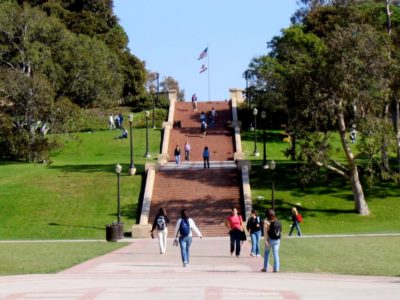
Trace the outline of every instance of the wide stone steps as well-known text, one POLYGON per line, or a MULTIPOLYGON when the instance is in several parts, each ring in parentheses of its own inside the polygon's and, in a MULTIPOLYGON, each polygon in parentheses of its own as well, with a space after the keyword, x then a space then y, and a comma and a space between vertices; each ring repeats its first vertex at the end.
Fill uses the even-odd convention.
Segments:
POLYGON ((241 209, 240 173, 235 167, 229 168, 212 168, 208 169, 196 168, 180 170, 179 169, 158 171, 155 177, 151 209, 149 219, 152 223, 160 207, 165 207, 171 222, 169 236, 173 236, 174 225, 179 218, 181 209, 185 208, 190 216, 193 218, 200 229, 205 236, 223 236, 228 233, 224 225, 224 221, 229 214, 233 206, 241 209))
POLYGON ((169 148, 168 153, 169 153, 170 161, 174 161, 174 150, 177 144, 181 149, 181 158, 184 159, 184 146, 187 140, 191 146, 190 161, 201 161, 204 147, 208 147, 210 151, 210 160, 224 161, 229 160, 233 160, 235 150, 233 140, 232 129, 227 125, 231 119, 231 110, 229 102, 218 101, 220 102, 198 102, 198 111, 194 113, 190 102, 177 102, 174 117, 174 122, 180 121, 181 127, 174 127, 170 134, 169 148), (214 107, 217 113, 216 123, 208 125, 207 135, 203 138, 200 128, 200 114, 203 110, 207 114, 214 107))
POLYGON ((217 102, 198 102, 198 112, 193 112, 191 102, 175 102, 174 126, 170 132, 168 151, 170 162, 160 167, 156 173, 149 217, 149 222, 153 221, 160 207, 165 207, 171 222, 169 226, 169 237, 173 236, 175 225, 180 216, 181 209, 186 208, 189 215, 194 220, 204 236, 227 236, 227 230, 223 222, 231 212, 232 207, 236 207, 241 212, 241 174, 233 160, 235 151, 233 133, 230 125, 232 116, 231 105, 227 100, 217 102), (208 123, 207 135, 203 138, 200 128, 200 113, 204 112, 207 116, 213 107, 218 114, 214 123, 208 123), (210 155, 210 168, 204 168, 202 152, 207 145, 210 155), (181 149, 181 161, 179 165, 175 164, 174 150, 177 144, 181 149), (185 162, 184 146, 187 141, 191 146, 190 159, 185 162))

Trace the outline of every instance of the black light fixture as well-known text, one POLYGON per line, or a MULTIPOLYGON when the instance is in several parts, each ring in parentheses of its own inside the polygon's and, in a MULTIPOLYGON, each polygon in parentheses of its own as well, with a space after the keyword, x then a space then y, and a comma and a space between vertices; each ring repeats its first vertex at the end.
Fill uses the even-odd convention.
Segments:
POLYGON ((264 165, 264 169, 268 169, 272 170, 271 190, 271 195, 272 209, 275 210, 275 195, 274 197, 275 189, 275 180, 274 171, 276 167, 276 164, 274 160, 270 160, 268 164, 264 165))
POLYGON ((133 134, 132 129, 133 115, 131 112, 128 117, 129 122, 130 126, 130 162, 129 173, 130 175, 134 175, 136 171, 136 169, 134 165, 133 156, 133 134))
POLYGON ((266 142, 265 125, 267 115, 265 110, 264 109, 261 113, 261 118, 263 122, 263 154, 263 166, 267 165, 266 164, 267 155, 266 154, 266 142))
POLYGON ((259 155, 259 153, 257 149, 257 128, 256 121, 258 112, 257 108, 255 108, 253 109, 254 121, 254 150, 253 152, 254 156, 258 157, 259 155))
POLYGON ((115 171, 117 175, 117 204, 118 202, 117 209, 117 219, 118 233, 117 238, 119 239, 123 238, 124 231, 123 227, 123 223, 121 221, 121 214, 120 195, 120 175, 122 171, 122 166, 118 163, 115 167, 115 171))
POLYGON ((149 152, 149 148, 148 133, 148 120, 150 113, 151 112, 147 111, 145 112, 146 126, 146 151, 145 156, 146 158, 150 158, 151 156, 149 152))

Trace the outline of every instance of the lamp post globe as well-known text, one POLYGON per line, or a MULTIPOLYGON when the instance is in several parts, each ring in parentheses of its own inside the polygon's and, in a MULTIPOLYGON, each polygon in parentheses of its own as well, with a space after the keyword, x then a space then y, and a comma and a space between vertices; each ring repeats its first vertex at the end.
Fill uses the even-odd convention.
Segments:
POLYGON ((271 160, 269 163, 269 169, 274 170, 276 168, 276 164, 274 160, 271 160))
POLYGON ((267 115, 265 110, 264 109, 261 113, 261 117, 263 124, 263 166, 267 165, 266 164, 267 157, 266 152, 266 140, 265 127, 265 123, 267 115))
POLYGON ((134 165, 133 156, 133 136, 132 127, 133 119, 133 115, 131 112, 128 117, 129 122, 130 126, 130 160, 129 175, 134 175, 136 171, 136 169, 134 165))
POLYGON ((122 170, 122 166, 118 163, 115 167, 115 170, 116 174, 121 174, 122 170))
POLYGON ((148 131, 148 120, 150 113, 151 112, 147 111, 145 112, 146 126, 146 151, 145 156, 146 158, 150 158, 151 156, 149 152, 149 147, 148 134, 149 136, 148 131))
POLYGON ((259 155, 259 153, 257 149, 257 127, 256 123, 258 111, 257 108, 254 108, 252 112, 253 112, 254 118, 254 150, 253 152, 254 156, 258 157, 259 155))

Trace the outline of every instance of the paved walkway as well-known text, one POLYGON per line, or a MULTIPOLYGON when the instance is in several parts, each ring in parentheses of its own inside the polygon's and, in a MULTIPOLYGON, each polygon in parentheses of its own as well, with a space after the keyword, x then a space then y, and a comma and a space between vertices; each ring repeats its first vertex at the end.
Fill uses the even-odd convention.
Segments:
POLYGON ((167 255, 159 255, 157 240, 145 239, 133 240, 131 244, 116 251, 81 264, 57 274, 45 275, 0 276, 0 299, 147 299, 183 300, 210 299, 246 300, 251 299, 327 299, 399 299, 400 291, 400 278, 391 277, 343 276, 336 275, 289 273, 261 273, 262 258, 249 257, 249 245, 245 244, 240 258, 229 256, 228 237, 202 239, 194 238, 192 246, 190 267, 182 268, 179 249, 172 246, 172 239, 168 243, 167 255))

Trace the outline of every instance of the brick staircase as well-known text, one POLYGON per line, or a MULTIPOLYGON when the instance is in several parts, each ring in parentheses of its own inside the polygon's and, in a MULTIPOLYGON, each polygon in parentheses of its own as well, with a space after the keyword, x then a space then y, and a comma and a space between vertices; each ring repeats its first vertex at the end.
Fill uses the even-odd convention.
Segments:
POLYGON ((231 113, 230 102, 199 102, 197 114, 192 111, 192 104, 187 102, 177 102, 175 110, 174 121, 181 121, 181 128, 174 128, 171 132, 169 146, 169 152, 170 160, 174 161, 174 150, 177 143, 183 150, 186 140, 191 144, 191 155, 190 159, 193 161, 202 161, 202 152, 205 146, 208 146, 210 150, 210 160, 222 161, 229 160, 233 160, 234 146, 232 134, 232 130, 226 126, 226 122, 231 121, 231 113), (217 116, 215 124, 209 124, 206 137, 202 138, 200 127, 200 114, 203 110, 207 114, 214 107, 217 112, 217 116))
POLYGON ((227 124, 231 119, 231 113, 230 102, 199 102, 197 113, 193 112, 191 102, 177 102, 175 108, 174 121, 180 121, 181 127, 174 127, 170 134, 169 149, 170 163, 158 170, 155 177, 149 217, 149 223, 153 221, 160 207, 165 207, 171 222, 169 226, 169 237, 173 236, 175 225, 180 216, 181 209, 186 208, 189 214, 195 221, 204 236, 227 236, 227 230, 223 223, 234 205, 237 209, 242 210, 241 190, 241 175, 233 161, 234 145, 232 130, 227 124), (206 114, 214 107, 217 112, 217 118, 215 124, 210 124, 205 138, 201 137, 200 126, 200 114, 203 110, 206 114), (183 151, 186 140, 191 144, 190 162, 184 162, 177 167, 174 162, 174 149, 177 144, 182 148, 182 162, 184 158, 183 151), (209 146, 211 169, 203 169, 202 153, 205 146, 209 146))

